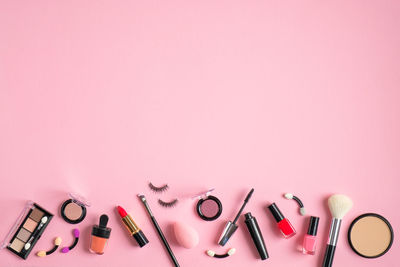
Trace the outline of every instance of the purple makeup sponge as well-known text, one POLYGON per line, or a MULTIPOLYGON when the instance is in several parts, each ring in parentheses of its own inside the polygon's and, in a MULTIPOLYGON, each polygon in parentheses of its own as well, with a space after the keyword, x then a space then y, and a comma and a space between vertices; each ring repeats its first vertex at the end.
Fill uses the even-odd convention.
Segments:
POLYGON ((190 226, 184 223, 180 222, 175 222, 173 226, 174 230, 174 232, 177 242, 183 247, 189 249, 195 247, 199 242, 199 236, 196 230, 190 226))
POLYGON ((78 229, 74 229, 73 232, 75 238, 79 238, 80 233, 78 229))

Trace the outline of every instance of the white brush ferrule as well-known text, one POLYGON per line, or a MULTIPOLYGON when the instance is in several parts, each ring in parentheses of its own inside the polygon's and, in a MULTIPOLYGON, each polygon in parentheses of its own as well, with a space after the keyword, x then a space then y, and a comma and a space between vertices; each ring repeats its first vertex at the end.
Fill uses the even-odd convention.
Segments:
POLYGON ((338 241, 339 234, 342 220, 337 218, 333 218, 331 222, 331 225, 329 234, 328 245, 336 246, 338 241))

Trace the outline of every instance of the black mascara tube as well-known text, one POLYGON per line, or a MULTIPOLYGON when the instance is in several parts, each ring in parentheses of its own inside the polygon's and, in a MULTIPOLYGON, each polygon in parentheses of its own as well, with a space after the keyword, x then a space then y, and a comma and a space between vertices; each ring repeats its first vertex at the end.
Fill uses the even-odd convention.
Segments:
POLYGON ((245 217, 245 223, 251 236, 256 247, 261 258, 261 260, 265 260, 269 258, 269 257, 265 244, 263 237, 257 222, 256 218, 252 216, 250 212, 244 215, 245 217))

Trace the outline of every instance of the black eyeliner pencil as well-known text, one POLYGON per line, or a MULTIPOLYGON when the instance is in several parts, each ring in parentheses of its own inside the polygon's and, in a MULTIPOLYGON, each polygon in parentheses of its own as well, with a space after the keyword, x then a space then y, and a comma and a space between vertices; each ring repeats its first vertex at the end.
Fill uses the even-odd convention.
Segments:
POLYGON ((180 266, 168 243, 168 242, 162 231, 155 218, 148 204, 144 195, 139 194, 138 196, 141 200, 145 207, 147 211, 150 216, 154 226, 156 229, 169 255, 175 266, 176 267, 180 267, 180 266))

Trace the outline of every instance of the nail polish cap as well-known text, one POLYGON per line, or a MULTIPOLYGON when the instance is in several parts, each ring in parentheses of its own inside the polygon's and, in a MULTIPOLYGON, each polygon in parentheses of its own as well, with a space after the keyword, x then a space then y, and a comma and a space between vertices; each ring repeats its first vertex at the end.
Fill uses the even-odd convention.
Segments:
POLYGON ((275 203, 273 203, 268 207, 273 216, 277 222, 278 222, 282 221, 285 217, 284 216, 279 209, 275 203))
POLYGON ((99 221, 99 225, 94 225, 92 229, 92 235, 99 237, 106 238, 108 239, 110 237, 111 229, 112 228, 107 227, 108 220, 108 216, 106 214, 102 214, 104 215, 101 215, 99 221))
POLYGON ((309 235, 316 236, 317 234, 319 222, 319 217, 317 217, 311 216, 310 218, 309 225, 307 233, 309 235))

